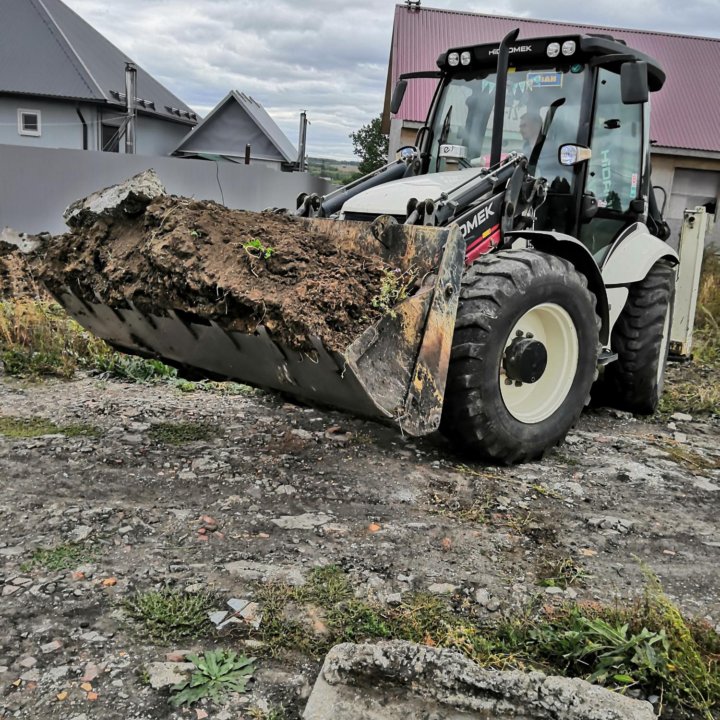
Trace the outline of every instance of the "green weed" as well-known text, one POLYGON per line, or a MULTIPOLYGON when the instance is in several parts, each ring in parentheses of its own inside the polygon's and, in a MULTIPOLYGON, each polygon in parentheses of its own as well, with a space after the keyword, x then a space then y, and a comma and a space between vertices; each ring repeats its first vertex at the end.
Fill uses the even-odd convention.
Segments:
POLYGON ((189 659, 196 667, 190 678, 172 686, 170 703, 176 707, 192 705, 202 699, 207 698, 217 703, 222 703, 229 692, 246 693, 246 687, 255 672, 255 659, 240 655, 231 650, 205 651, 202 656, 190 655, 189 659))
POLYGON ((387 268, 383 271, 380 288, 378 294, 371 298, 371 305, 385 314, 389 315, 394 318, 397 314, 393 308, 407 298, 417 279, 415 269, 412 267, 404 271, 398 268, 393 269, 387 268))
POLYGON ((254 258, 268 260, 276 251, 276 249, 270 246, 265 246, 259 238, 255 238, 242 246, 247 254, 254 258))
POLYGON ((124 607, 129 616, 141 624, 145 632, 154 640, 168 642, 189 638, 199 637, 210 631, 213 627, 208 618, 207 612, 219 602, 214 594, 206 592, 187 593, 182 591, 166 588, 161 590, 137 593, 124 602, 124 607))
POLYGON ((28 572, 37 566, 49 571, 56 571, 72 569, 82 565, 94 562, 97 556, 97 551, 89 547, 73 543, 66 543, 49 549, 37 548, 29 560, 21 564, 21 571, 28 572))

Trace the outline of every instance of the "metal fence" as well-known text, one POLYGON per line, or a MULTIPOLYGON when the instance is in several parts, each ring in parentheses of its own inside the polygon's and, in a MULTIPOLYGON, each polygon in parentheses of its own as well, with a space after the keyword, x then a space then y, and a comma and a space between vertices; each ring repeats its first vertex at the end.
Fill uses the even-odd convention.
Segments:
POLYGON ((10 227, 19 232, 34 234, 45 231, 55 234, 66 231, 62 213, 70 203, 95 191, 122 181, 149 168, 153 167, 171 194, 217 201, 231 208, 253 210, 260 210, 270 207, 295 207, 295 199, 300 192, 328 193, 332 186, 328 182, 305 173, 288 173, 257 165, 241 165, 225 161, 220 162, 155 156, 128 155, 79 150, 32 148, 0 144, 0 228, 10 227))

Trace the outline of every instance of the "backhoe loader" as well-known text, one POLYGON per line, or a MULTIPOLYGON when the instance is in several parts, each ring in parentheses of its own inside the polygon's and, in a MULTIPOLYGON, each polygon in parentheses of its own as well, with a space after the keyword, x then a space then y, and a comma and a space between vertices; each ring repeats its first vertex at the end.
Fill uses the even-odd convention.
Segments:
POLYGON ((498 43, 450 48, 437 59, 438 70, 401 76, 391 103, 397 113, 408 81, 420 76, 439 80, 429 113, 413 147, 403 148, 385 167, 326 196, 302 195, 296 204, 297 230, 321 228, 340 249, 373 245, 394 268, 414 270, 423 280, 411 295, 341 350, 327 348, 316 338, 306 338, 311 351, 286 346, 259 322, 252 332, 240 332, 219 321, 166 307, 143 311, 130 301, 112 306, 83 292, 79 282, 51 288, 62 305, 83 325, 121 350, 159 358, 182 369, 274 389, 306 401, 390 422, 413 437, 440 430, 458 447, 478 458, 507 463, 533 460, 562 441, 588 402, 593 386, 604 402, 638 413, 653 412, 663 388, 678 255, 667 243, 669 231, 656 205, 650 178, 649 94, 661 88, 666 76, 657 61, 607 36, 567 35, 519 40, 515 30, 498 43), (520 133, 530 117, 537 122, 537 138, 520 133))

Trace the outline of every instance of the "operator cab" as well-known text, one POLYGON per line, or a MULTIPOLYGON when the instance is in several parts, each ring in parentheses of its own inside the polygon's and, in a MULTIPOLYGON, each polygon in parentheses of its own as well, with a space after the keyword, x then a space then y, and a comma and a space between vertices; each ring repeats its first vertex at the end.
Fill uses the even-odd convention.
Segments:
POLYGON ((452 49, 438 57, 441 78, 427 120, 418 137, 423 174, 490 166, 493 141, 496 97, 503 98, 500 162, 511 152, 521 153, 528 158, 530 174, 546 180, 547 198, 534 214, 534 229, 561 232, 581 239, 601 265, 615 239, 636 222, 647 222, 650 192, 648 90, 659 90, 666 77, 656 61, 606 36, 570 36, 515 41, 509 45, 508 74, 498 77, 498 43, 452 49), (590 148, 589 159, 569 164, 561 163, 560 148, 566 144, 590 148), (635 64, 633 80, 623 79, 626 67, 635 64), (498 82, 505 82, 504 93, 498 93, 498 82))

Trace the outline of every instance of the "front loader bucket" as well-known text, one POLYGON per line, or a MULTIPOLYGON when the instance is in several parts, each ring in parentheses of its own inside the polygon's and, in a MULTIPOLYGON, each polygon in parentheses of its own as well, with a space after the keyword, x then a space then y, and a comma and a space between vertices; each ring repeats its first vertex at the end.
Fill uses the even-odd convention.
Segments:
POLYGON ((286 393, 304 401, 394 423, 410 436, 425 435, 439 426, 466 246, 457 225, 442 229, 377 222, 373 224, 325 220, 300 220, 297 225, 316 224, 340 249, 375 242, 388 265, 403 270, 411 269, 423 282, 415 294, 398 304, 340 351, 328 351, 317 338, 307 338, 309 350, 298 351, 277 342, 261 324, 253 334, 228 330, 212 321, 170 308, 158 308, 155 313, 142 312, 130 302, 123 307, 88 301, 68 288, 53 288, 57 300, 82 326, 121 351, 158 358, 182 370, 188 369, 213 378, 229 379, 286 393))

